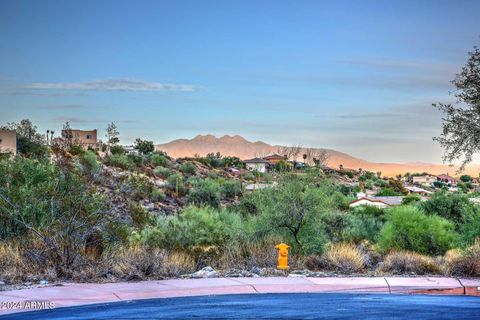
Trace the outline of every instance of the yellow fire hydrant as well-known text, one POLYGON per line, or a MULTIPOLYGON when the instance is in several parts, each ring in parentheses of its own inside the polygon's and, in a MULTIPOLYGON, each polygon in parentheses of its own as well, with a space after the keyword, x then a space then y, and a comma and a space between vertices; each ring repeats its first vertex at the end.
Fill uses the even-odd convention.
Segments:
POLYGON ((289 268, 288 265, 288 251, 289 247, 288 245, 284 243, 281 243, 275 246, 275 247, 278 251, 278 264, 277 268, 282 270, 286 270, 289 268))

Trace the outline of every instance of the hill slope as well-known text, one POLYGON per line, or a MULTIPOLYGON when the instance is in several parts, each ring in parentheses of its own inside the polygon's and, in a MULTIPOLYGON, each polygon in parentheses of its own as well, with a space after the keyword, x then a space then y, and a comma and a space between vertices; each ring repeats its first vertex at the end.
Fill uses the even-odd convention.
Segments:
MULTIPOLYGON (((195 155, 204 156, 208 153, 215 152, 219 152, 223 155, 236 156, 242 159, 247 159, 274 153, 278 153, 281 146, 277 145, 270 145, 262 141, 251 142, 238 135, 230 136, 216 137, 212 135, 198 135, 192 139, 179 139, 163 144, 156 145, 156 149, 164 151, 173 157, 192 157, 195 155)), ((428 172, 434 174, 449 173, 454 176, 456 168, 443 165, 416 162, 414 163, 378 163, 366 161, 341 152, 329 149, 322 149, 327 151, 329 155, 329 159, 328 164, 333 167, 337 167, 341 164, 346 168, 356 169, 360 168, 375 172, 380 170, 383 175, 392 176, 405 173, 428 172)), ((477 177, 480 169, 480 165, 471 165, 466 169, 466 173, 477 177)))

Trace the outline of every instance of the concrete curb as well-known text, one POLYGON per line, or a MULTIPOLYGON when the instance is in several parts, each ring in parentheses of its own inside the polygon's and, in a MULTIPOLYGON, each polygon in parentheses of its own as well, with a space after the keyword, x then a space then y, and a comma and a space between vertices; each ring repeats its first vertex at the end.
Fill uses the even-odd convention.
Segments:
POLYGON ((94 284, 90 283, 65 283, 60 286, 51 286, 19 290, 5 291, 0 291, 0 315, 4 314, 42 309, 42 305, 35 304, 32 308, 32 302, 46 301, 53 304, 55 308, 62 307, 143 299, 212 295, 235 294, 290 293, 324 293, 343 292, 348 293, 427 294, 462 295, 480 296, 480 279, 462 279, 443 277, 420 277, 416 278, 396 277, 348 277, 312 278, 300 277, 232 278, 183 279, 121 283, 94 284))

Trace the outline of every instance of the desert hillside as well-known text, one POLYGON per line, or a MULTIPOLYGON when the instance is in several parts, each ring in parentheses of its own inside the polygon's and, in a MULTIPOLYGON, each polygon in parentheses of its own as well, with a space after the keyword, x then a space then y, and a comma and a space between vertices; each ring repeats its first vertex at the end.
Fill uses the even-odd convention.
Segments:
MULTIPOLYGON (((238 135, 230 136, 216 137, 212 135, 198 135, 192 139, 179 139, 163 144, 156 145, 157 150, 161 150, 166 152, 173 157, 191 157, 195 155, 203 156, 212 152, 219 152, 223 155, 236 156, 242 159, 246 159, 278 152, 283 147, 278 145, 271 145, 261 141, 251 142, 238 135)), ((385 175, 392 176, 405 173, 428 172, 434 174, 448 173, 451 175, 455 175, 457 168, 444 165, 417 162, 413 163, 378 163, 366 161, 341 152, 329 149, 323 149, 328 152, 329 156, 328 164, 333 167, 337 167, 341 164, 346 168, 356 169, 360 168, 375 172, 380 171, 385 175)), ((477 177, 480 170, 480 165, 470 165, 464 172, 468 174, 477 177)))

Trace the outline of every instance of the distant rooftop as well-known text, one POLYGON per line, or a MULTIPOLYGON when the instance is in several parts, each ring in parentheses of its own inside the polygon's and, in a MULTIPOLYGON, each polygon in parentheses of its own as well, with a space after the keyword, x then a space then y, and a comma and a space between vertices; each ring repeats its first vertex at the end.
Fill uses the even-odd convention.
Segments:
POLYGON ((245 163, 267 163, 269 162, 262 158, 254 158, 252 159, 244 160, 245 163))

